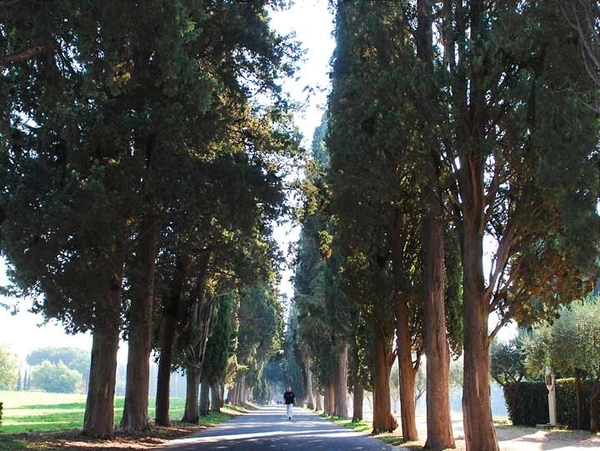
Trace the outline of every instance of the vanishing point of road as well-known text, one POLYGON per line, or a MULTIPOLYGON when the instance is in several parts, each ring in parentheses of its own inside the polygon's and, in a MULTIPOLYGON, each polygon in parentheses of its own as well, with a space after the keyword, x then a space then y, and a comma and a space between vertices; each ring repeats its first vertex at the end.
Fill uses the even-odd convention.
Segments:
POLYGON ((370 436, 337 425, 311 412, 296 408, 291 422, 285 414, 285 406, 268 406, 236 417, 227 422, 192 435, 172 441, 160 449, 166 451, 214 451, 218 450, 251 451, 265 450, 282 451, 389 451, 398 449, 370 436))

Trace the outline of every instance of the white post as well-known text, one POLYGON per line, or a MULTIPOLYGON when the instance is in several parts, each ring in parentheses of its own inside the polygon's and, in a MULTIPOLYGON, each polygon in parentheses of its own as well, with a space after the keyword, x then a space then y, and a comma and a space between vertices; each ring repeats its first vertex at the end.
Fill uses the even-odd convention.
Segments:
POLYGON ((549 417, 549 425, 557 425, 556 397, 555 386, 555 377, 551 369, 547 366, 546 371, 545 381, 548 391, 549 417))

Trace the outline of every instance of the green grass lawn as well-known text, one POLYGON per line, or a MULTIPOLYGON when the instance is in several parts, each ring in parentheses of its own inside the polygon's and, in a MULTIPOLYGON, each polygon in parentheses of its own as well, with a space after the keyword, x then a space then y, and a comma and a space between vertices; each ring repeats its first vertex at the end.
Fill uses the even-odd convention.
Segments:
MULTIPOLYGON (((0 402, 3 402, 3 416, 0 432, 7 434, 13 434, 25 432, 32 432, 53 431, 71 429, 78 429, 82 428, 85 408, 86 395, 46 393, 40 392, 24 392, 0 391, 0 402)), ((182 398, 171 398, 170 411, 170 418, 177 419, 182 418, 186 399, 182 398)), ((119 422, 122 416, 124 397, 115 397, 115 423, 119 422)), ((151 419, 154 415, 154 398, 150 402, 149 414, 151 419)))

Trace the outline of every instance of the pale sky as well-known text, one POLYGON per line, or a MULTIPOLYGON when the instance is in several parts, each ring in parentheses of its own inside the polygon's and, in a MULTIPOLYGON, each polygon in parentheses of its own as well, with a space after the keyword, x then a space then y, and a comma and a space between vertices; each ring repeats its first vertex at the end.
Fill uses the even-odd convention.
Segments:
MULTIPOLYGON (((304 135, 303 146, 309 147, 314 129, 319 125, 327 98, 327 91, 329 87, 329 61, 335 44, 332 36, 333 18, 327 7, 327 0, 296 0, 296 4, 288 11, 274 13, 272 20, 273 25, 282 35, 295 31, 297 41, 301 41, 307 53, 295 80, 285 85, 295 100, 304 100, 307 96, 306 86, 310 88, 312 93, 308 100, 305 111, 296 115, 296 123, 304 135)), ((61 325, 56 322, 41 325, 43 317, 26 312, 32 303, 26 301, 21 301, 19 314, 13 315, 0 307, 0 347, 8 346, 22 359, 34 349, 51 346, 65 346, 91 349, 91 338, 89 334, 72 336, 65 334, 61 325)), ((297 239, 299 230, 288 224, 277 228, 275 235, 283 250, 287 250, 289 243, 297 239)), ((292 289, 289 279, 292 273, 287 270, 282 276, 281 291, 292 297, 292 289)), ((5 276, 4 264, 0 262, 0 284, 5 286, 8 282, 5 276)), ((12 300, 0 299, 0 302, 14 304, 12 300)), ((122 346, 120 353, 121 359, 126 348, 122 346)))

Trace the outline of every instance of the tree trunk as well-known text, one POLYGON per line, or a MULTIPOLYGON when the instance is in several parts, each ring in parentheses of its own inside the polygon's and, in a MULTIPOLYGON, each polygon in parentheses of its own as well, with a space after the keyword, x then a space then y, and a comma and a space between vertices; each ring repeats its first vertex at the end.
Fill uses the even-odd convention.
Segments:
POLYGON ((315 405, 316 411, 323 411, 323 402, 321 394, 318 392, 316 392, 314 397, 316 402, 315 401, 316 407, 315 405))
POLYGON ((129 313, 128 338, 128 352, 126 388, 123 415, 119 428, 130 431, 144 431, 149 429, 148 407, 149 399, 149 381, 150 377, 149 364, 153 326, 153 310, 154 288, 158 234, 158 226, 155 214, 147 213, 144 218, 137 248, 138 258, 137 267, 133 268, 133 281, 134 288, 129 313))
POLYGON ((335 415, 335 387, 333 381, 329 380, 326 386, 324 397, 324 406, 325 412, 329 415, 335 415))
POLYGON ((355 382, 354 386, 353 401, 353 415, 352 422, 358 422, 362 421, 363 417, 364 392, 363 386, 355 382))
POLYGON ((417 371, 413 365, 411 343, 410 324, 407 299, 400 293, 396 292, 397 303, 396 307, 397 317, 397 350, 398 354, 401 413, 402 436, 405 441, 414 441, 418 440, 418 434, 416 424, 415 385, 415 380, 417 371))
POLYGON ((202 381, 200 385, 200 391, 198 409, 200 416, 205 416, 209 415, 210 407, 210 385, 208 381, 202 381))
POLYGON ((158 368, 157 384, 155 410, 155 421, 158 426, 170 426, 169 412, 170 402, 170 385, 171 369, 176 331, 176 327, 180 309, 182 292, 188 265, 188 261, 187 257, 178 256, 176 265, 171 283, 171 287, 169 295, 165 298, 162 318, 160 330, 160 356, 158 368))
POLYGON ((340 418, 348 418, 347 396, 348 388, 347 380, 348 376, 348 345, 345 341, 340 344, 341 349, 337 357, 336 366, 337 371, 336 374, 336 380, 334 385, 335 389, 335 402, 334 415, 340 418))
POLYGON ((99 314, 100 318, 92 333, 92 349, 89 382, 84 419, 83 434, 94 437, 103 438, 112 438, 114 434, 114 398, 116 382, 117 354, 119 343, 121 288, 122 273, 117 275, 112 282, 110 290, 106 297, 107 303, 105 311, 99 314))
POLYGON ((220 412, 223 405, 222 390, 221 385, 217 382, 213 382, 210 386, 211 399, 210 404, 210 410, 216 412, 220 412))
MULTIPOLYGON (((390 376, 391 368, 394 359, 391 350, 391 341, 390 337, 392 334, 385 330, 387 328, 381 323, 375 320, 374 324, 375 334, 375 358, 374 379, 373 396, 374 400, 373 413, 373 433, 392 432, 397 428, 398 424, 391 411, 390 390, 390 376)), ((380 311, 378 316, 376 313, 375 319, 382 318, 384 313, 380 311)), ((376 304, 375 309, 383 310, 383 306, 376 304)))
POLYGON ((412 355, 411 323, 409 312, 408 296, 402 292, 403 255, 403 251, 406 235, 403 231, 399 212, 395 211, 392 241, 392 256, 396 325, 397 350, 398 356, 402 434, 404 441, 418 441, 418 434, 416 424, 416 411, 414 391, 415 387, 416 368, 413 364, 412 355))
POLYGON ((236 377, 233 386, 228 395, 228 401, 230 404, 239 405, 243 403, 242 394, 244 392, 245 378, 245 374, 241 373, 236 377))
POLYGON ((597 435, 598 429, 598 402, 600 398, 600 380, 596 379, 594 382, 594 388, 592 393, 590 397, 590 432, 597 435))
POLYGON ((578 430, 582 430, 584 427, 583 422, 584 424, 584 402, 583 389, 581 381, 581 370, 575 368, 575 378, 574 378, 576 394, 577 428, 578 430))
POLYGON ((426 404, 427 408, 427 438, 424 448, 436 451, 456 447, 452 429, 449 390, 449 369, 450 363, 449 348, 446 331, 445 296, 444 233, 442 219, 441 195, 438 189, 438 178, 432 159, 427 159, 425 165, 426 177, 429 187, 423 187, 422 196, 424 215, 422 235, 423 257, 423 275, 424 297, 425 351, 427 358, 426 404))
POLYGON ((399 382, 400 392, 401 414, 401 418, 402 436, 404 441, 414 441, 418 440, 418 434, 416 424, 416 411, 415 388, 415 381, 417 372, 412 364, 412 361, 404 356, 401 360, 399 355, 399 382))
POLYGON ((464 370, 463 393, 463 417, 466 447, 466 451, 495 451, 499 450, 491 409, 490 390, 489 380, 490 368, 488 325, 488 311, 483 292, 482 249, 482 240, 478 233, 471 231, 467 219, 465 228, 463 254, 464 305, 463 310, 464 334, 464 370))
POLYGON ((186 401, 184 411, 184 415, 181 421, 185 423, 197 424, 199 420, 198 409, 198 403, 200 370, 196 368, 191 367, 186 369, 186 401))
POLYGON ((310 357, 308 353, 304 353, 304 357, 305 379, 305 385, 307 396, 307 408, 311 410, 315 410, 315 403, 313 395, 313 390, 312 373, 310 369, 311 362, 310 361, 310 357))

